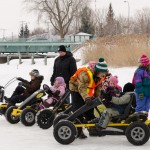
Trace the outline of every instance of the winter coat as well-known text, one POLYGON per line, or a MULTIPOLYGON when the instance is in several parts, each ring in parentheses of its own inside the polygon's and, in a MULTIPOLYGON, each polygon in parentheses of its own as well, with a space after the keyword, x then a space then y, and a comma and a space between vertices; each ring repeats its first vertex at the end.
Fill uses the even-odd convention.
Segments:
MULTIPOLYGON (((69 83, 69 88, 70 90, 75 92, 79 92, 79 93, 82 97, 84 101, 88 96, 89 98, 89 96, 87 91, 90 80, 88 75, 86 71, 81 71, 78 75, 77 80, 70 80, 69 83)), ((100 89, 98 85, 95 89, 94 94, 94 96, 98 96, 99 93, 100 95, 100 89)))
POLYGON ((76 62, 71 52, 67 51, 65 56, 60 56, 56 58, 54 63, 53 72, 52 76, 50 80, 52 85, 53 85, 55 78, 59 76, 63 77, 67 86, 68 89, 69 87, 69 81, 71 76, 75 73, 77 69, 76 62))
POLYGON ((120 113, 118 114, 123 114, 125 109, 130 101, 131 95, 131 93, 134 93, 132 92, 128 92, 126 93, 120 97, 112 97, 112 100, 110 102, 113 104, 111 109, 114 109, 118 111, 120 113))
POLYGON ((60 91, 60 94, 57 96, 62 97, 65 93, 66 86, 61 85, 57 87, 54 86, 50 87, 50 89, 54 94, 56 91, 60 91))
POLYGON ((139 95, 141 93, 142 93, 145 95, 143 96, 150 97, 150 72, 146 71, 146 69, 142 67, 141 67, 139 68, 135 71, 134 80, 135 88, 135 92, 139 95))
POLYGON ((22 94, 26 97, 28 97, 36 91, 40 89, 41 84, 44 78, 43 76, 38 76, 40 77, 36 77, 33 81, 32 79, 29 83, 26 79, 23 83, 23 86, 26 88, 24 94, 22 94))
POLYGON ((65 80, 61 78, 63 77, 56 77, 58 78, 54 79, 58 81, 58 86, 57 87, 54 85, 50 87, 49 87, 51 92, 53 92, 49 95, 48 100, 47 98, 44 102, 45 107, 47 108, 54 104, 59 100, 60 100, 60 99, 65 93, 66 85, 64 81, 65 80))

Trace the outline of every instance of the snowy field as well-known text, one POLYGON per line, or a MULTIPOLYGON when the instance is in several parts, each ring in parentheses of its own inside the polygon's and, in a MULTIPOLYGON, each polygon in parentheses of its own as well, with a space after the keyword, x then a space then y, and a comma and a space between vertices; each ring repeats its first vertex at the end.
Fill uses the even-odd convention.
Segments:
MULTIPOLYGON (((126 150, 149 150, 150 144, 148 141, 145 145, 138 147, 131 145, 127 140, 125 136, 115 136, 93 137, 89 137, 85 140, 81 140, 77 139, 76 141, 69 145, 64 146, 57 143, 53 137, 53 129, 44 130, 40 129, 37 125, 35 125, 31 127, 26 127, 24 126, 20 123, 13 125, 7 122, 3 116, 0 116, 0 150, 55 150, 78 150, 99 150, 103 149, 108 150, 120 150, 118 149, 126 150)), ((52 73, 53 63, 54 63, 54 59, 48 59, 48 64, 46 67, 44 64, 43 59, 37 59, 35 60, 36 64, 35 65, 31 65, 31 60, 23 60, 23 63, 20 65, 18 65, 18 60, 12 60, 9 65, 6 64, 0 65, 0 85, 5 85, 11 78, 16 77, 22 77, 28 80, 31 79, 28 77, 30 77, 28 73, 33 69, 37 69, 40 71, 41 75, 44 75, 44 79, 43 83, 50 85, 50 84, 49 80, 52 73)), ((131 82, 133 74, 136 68, 120 68, 114 69, 110 68, 110 72, 114 75, 117 75, 119 79, 119 83, 122 87, 126 82, 131 82)), ((17 85, 19 81, 17 81, 12 84, 6 89, 6 96, 9 96, 17 85)), ((89 133, 85 130, 86 136, 89 133)), ((78 63, 78 67, 82 64, 78 63)))

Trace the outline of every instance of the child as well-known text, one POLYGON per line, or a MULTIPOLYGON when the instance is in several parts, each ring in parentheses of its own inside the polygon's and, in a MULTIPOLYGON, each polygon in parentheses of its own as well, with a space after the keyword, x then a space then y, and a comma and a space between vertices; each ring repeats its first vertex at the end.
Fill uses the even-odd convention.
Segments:
POLYGON ((4 99, 6 100, 7 103, 8 101, 8 107, 12 105, 16 105, 14 104, 19 103, 23 101, 31 95, 36 91, 40 89, 41 84, 44 78, 42 78, 44 77, 40 75, 38 70, 37 69, 33 69, 29 74, 31 76, 31 80, 30 82, 20 77, 17 78, 17 80, 21 81, 18 86, 17 86, 15 90, 10 98, 7 98, 5 95, 4 99))
POLYGON ((112 96, 120 96, 121 91, 122 93, 122 89, 118 84, 118 77, 116 76, 111 76, 109 79, 109 88, 108 86, 109 89, 107 89, 107 93, 108 91, 110 89, 112 93, 112 96))
POLYGON ((57 77, 54 82, 54 85, 50 87, 49 87, 48 91, 49 89, 49 94, 48 99, 45 100, 42 105, 40 105, 41 110, 43 108, 49 108, 49 107, 54 105, 65 93, 66 85, 63 77, 57 77))
POLYGON ((138 64, 139 62, 139 67, 137 69, 134 74, 133 82, 135 86, 136 100, 136 113, 143 113, 148 115, 150 103, 150 69, 149 71, 150 60, 146 55, 142 55, 139 59, 138 64))

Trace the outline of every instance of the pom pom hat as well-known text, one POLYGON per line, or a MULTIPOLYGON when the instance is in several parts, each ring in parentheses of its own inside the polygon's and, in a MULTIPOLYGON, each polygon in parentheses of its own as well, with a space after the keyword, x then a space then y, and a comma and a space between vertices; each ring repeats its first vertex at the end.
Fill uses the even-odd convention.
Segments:
POLYGON ((95 67, 95 70, 99 72, 107 72, 108 70, 108 66, 105 60, 103 59, 105 58, 100 58, 99 61, 95 67))
POLYGON ((145 55, 143 55, 139 58, 138 63, 139 63, 144 66, 148 66, 150 63, 150 59, 145 55))

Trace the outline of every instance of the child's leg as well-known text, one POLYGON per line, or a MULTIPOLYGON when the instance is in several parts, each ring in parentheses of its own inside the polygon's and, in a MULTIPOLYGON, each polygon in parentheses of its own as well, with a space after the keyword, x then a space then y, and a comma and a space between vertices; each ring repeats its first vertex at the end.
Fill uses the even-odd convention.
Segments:
POLYGON ((110 121, 110 119, 111 117, 119 115, 119 112, 116 110, 114 110, 110 108, 107 109, 103 112, 101 117, 100 118, 98 125, 99 126, 103 128, 106 128, 108 124, 110 121))
POLYGON ((139 99, 139 95, 137 93, 136 95, 136 112, 145 111, 147 110, 145 110, 146 102, 146 97, 142 98, 144 99, 139 99))

